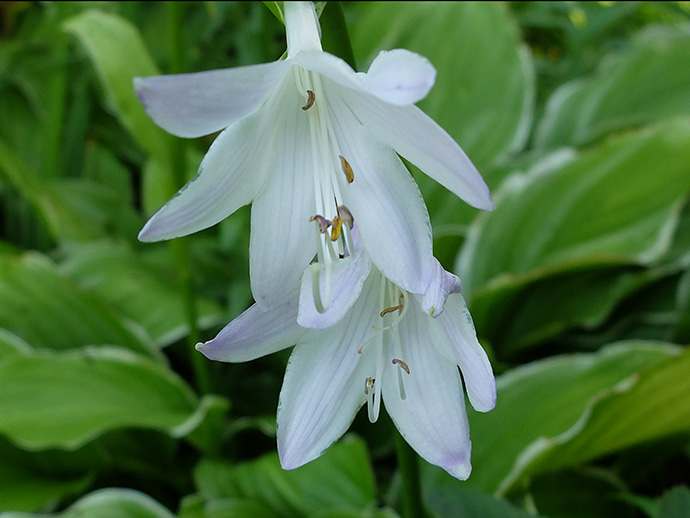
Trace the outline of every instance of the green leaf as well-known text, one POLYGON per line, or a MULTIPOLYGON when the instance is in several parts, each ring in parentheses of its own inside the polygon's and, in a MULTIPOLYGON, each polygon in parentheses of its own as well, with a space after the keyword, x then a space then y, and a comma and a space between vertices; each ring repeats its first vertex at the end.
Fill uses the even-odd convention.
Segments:
POLYGON ((5 329, 0 328, 0 361, 18 355, 22 355, 29 354, 32 350, 31 346, 17 335, 8 331, 5 329))
POLYGON ((565 145, 583 146, 599 140, 607 134, 626 128, 631 128, 684 114, 690 116, 690 97, 686 94, 690 86, 690 31, 685 27, 674 27, 668 25, 649 28, 638 35, 624 52, 605 58, 593 78, 575 80, 562 86, 550 97, 544 117, 537 130, 535 146, 550 148, 565 145))
POLYGON ((117 489, 109 488, 93 492, 80 499, 63 512, 49 515, 30 515, 12 512, 0 514, 0 518, 47 518, 47 516, 55 518, 176 518, 171 512, 150 497, 140 492, 128 489, 117 489))
MULTIPOLYGON (((110 303, 127 317, 141 324, 158 348, 166 346, 186 336, 189 331, 184 298, 179 289, 179 282, 174 271, 170 266, 138 255, 126 245, 103 241, 70 248, 68 257, 60 266, 60 270, 75 280, 84 289, 110 303)), ((212 300, 199 297, 197 301, 198 324, 202 330, 221 323, 226 319, 223 309, 212 300)))
POLYGON ((257 460, 233 466, 219 461, 203 460, 195 471, 195 478, 200 491, 208 501, 226 498, 236 498, 252 500, 268 507, 280 517, 293 518, 297 516, 309 516, 320 512, 363 509, 373 501, 375 488, 372 470, 364 441, 348 436, 328 450, 323 456, 295 470, 285 471, 280 466, 277 454, 268 454, 257 460))
POLYGON ((594 354, 566 355, 532 363, 508 372, 498 378, 498 402, 496 408, 487 414, 469 413, 473 444, 473 472, 468 483, 487 492, 506 493, 527 475, 563 467, 579 465, 597 456, 690 426, 690 413, 686 409, 690 402, 682 393, 690 379, 680 374, 690 360, 690 354, 679 355, 677 348, 665 343, 632 341, 609 346, 594 354), (654 414, 655 405, 669 411, 654 414))
POLYGON ((207 502, 199 495, 191 495, 182 500, 180 511, 177 518, 277 518, 276 514, 268 508, 254 501, 234 498, 212 500, 207 502))
POLYGON ((27 253, 20 257, 0 256, 0 326, 17 335, 35 348, 59 349, 71 349, 88 345, 115 344, 154 357, 160 357, 159 353, 151 348, 144 333, 131 322, 118 315, 102 300, 85 292, 67 278, 61 275, 47 258, 36 253, 27 253))
POLYGON ((686 486, 677 486, 663 494, 658 504, 658 511, 654 518, 685 518, 690 515, 690 489, 686 486))
POLYGON ((47 351, 37 351, 31 355, 14 357, 0 363, 0 393, 4 394, 0 402, 0 431, 16 443, 27 449, 42 449, 54 447, 75 449, 106 431, 124 427, 136 427, 160 430, 175 437, 183 436, 191 432, 204 418, 199 412, 196 398, 184 381, 172 372, 152 361, 122 349, 101 347, 58 353, 47 351))
POLYGON ((424 489, 424 500, 426 507, 435 518, 452 518, 456 517, 471 518, 539 518, 540 515, 528 513, 515 507, 508 502, 456 483, 448 483, 444 484, 436 482, 432 483, 428 479, 424 489))
POLYGON ((495 212, 482 214, 471 227, 465 245, 458 258, 456 269, 462 279, 464 292, 474 295, 480 289, 495 289, 501 285, 526 282, 558 272, 600 264, 647 264, 660 258, 669 248, 681 207, 690 186, 687 164, 690 160, 690 119, 680 119, 615 139, 576 157, 561 157, 524 175, 511 176, 502 187, 495 212))

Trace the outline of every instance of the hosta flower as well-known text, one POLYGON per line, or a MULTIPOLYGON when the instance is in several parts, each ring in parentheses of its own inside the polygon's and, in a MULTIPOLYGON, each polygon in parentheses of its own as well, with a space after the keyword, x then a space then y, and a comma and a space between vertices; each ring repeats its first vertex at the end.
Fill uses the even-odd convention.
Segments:
POLYGON ((247 361, 297 344, 289 359, 278 408, 278 450, 282 466, 287 469, 297 468, 319 456, 348 429, 357 411, 365 404, 371 422, 378 418, 382 402, 402 436, 427 461, 443 468, 456 478, 465 479, 470 475, 470 443, 460 368, 470 402, 479 411, 490 411, 495 404, 496 390, 491 365, 477 339, 470 315, 459 292, 459 279, 443 270, 438 261, 432 260, 432 280, 426 294, 414 296, 390 281, 377 268, 371 268, 357 300, 337 323, 326 329, 309 329, 295 324, 298 311, 316 327, 323 315, 314 308, 299 307, 296 295, 267 312, 254 305, 224 328, 213 340, 196 346, 209 359, 232 362, 247 361), (436 307, 435 318, 427 314, 431 306, 436 307))
POLYGON ((367 275, 354 266, 350 230, 353 222, 358 222, 364 247, 374 264, 387 278, 407 291, 418 294, 425 293, 433 276, 431 235, 428 215, 418 188, 400 160, 398 153, 476 208, 489 209, 493 207, 487 187, 466 155, 447 133, 413 104, 427 95, 435 79, 435 70, 425 58, 402 49, 379 53, 366 74, 353 71, 343 60, 322 51, 318 21, 312 3, 284 2, 288 50, 286 59, 276 62, 208 72, 135 79, 136 92, 150 117, 167 131, 181 137, 198 137, 222 130, 200 165, 199 174, 150 219, 139 235, 144 242, 179 237, 214 225, 242 206, 251 203, 250 270, 252 292, 257 303, 264 309, 281 302, 315 256, 319 257, 306 276, 315 281, 313 293, 321 312, 341 298, 346 306, 355 299, 365 277, 353 280, 356 275, 367 275))

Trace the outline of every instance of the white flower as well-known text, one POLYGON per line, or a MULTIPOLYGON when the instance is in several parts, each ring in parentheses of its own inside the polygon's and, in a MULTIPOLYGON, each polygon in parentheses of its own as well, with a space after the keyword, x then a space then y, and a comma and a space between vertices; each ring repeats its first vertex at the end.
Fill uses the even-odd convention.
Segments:
POLYGON ((309 270, 317 285, 314 294, 322 312, 339 297, 346 306, 354 301, 367 273, 352 266, 351 220, 358 222, 364 247, 374 264, 389 280, 415 294, 425 293, 433 276, 431 233, 428 215, 418 188, 396 152, 476 208, 494 208, 486 185, 466 155, 447 133, 413 104, 426 96, 435 79, 435 69, 425 58, 402 49, 379 53, 366 74, 354 72, 343 60, 322 51, 316 14, 310 2, 284 2, 288 49, 287 58, 283 61, 208 72, 134 79, 136 91, 148 114, 160 126, 176 136, 192 138, 222 130, 201 163, 198 175, 148 221, 138 237, 145 242, 179 237, 214 225, 242 206, 252 202, 250 246, 250 273, 253 296, 263 310, 282 302, 316 254, 320 261, 309 270), (339 282, 339 276, 350 280, 359 275, 357 282, 339 282))
POLYGON ((318 457, 347 430, 358 410, 366 403, 371 422, 377 419, 382 401, 400 433, 420 456, 460 479, 467 479, 471 470, 469 433, 460 368, 471 404, 478 411, 486 412, 494 407, 496 399, 495 381, 489 361, 477 339, 472 320, 459 290, 459 279, 445 271, 434 258, 430 288, 423 296, 414 296, 388 280, 375 267, 371 269, 356 301, 338 323, 326 329, 308 329, 296 324, 297 313, 304 310, 306 320, 323 318, 314 308, 300 308, 295 295, 281 305, 265 312, 255 304, 224 328, 213 340, 196 346, 209 359, 232 362, 247 361, 297 344, 290 357, 280 397, 277 419, 278 452, 284 469, 296 468, 318 457), (433 306, 435 318, 429 315, 433 306))

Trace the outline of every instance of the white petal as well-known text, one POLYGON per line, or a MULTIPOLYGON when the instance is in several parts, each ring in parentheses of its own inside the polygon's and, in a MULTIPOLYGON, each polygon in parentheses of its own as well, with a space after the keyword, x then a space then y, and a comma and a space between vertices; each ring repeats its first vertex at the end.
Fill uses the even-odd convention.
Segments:
POLYGON ((288 52, 288 57, 292 57, 295 54, 303 50, 316 50, 321 51, 321 34, 319 22, 313 2, 291 2, 283 2, 288 52))
POLYGON ((445 356, 452 356, 460 367, 470 402, 477 411, 487 412, 494 408, 496 401, 496 385, 491 365, 485 352, 478 340, 471 316, 463 298, 461 294, 452 294, 447 299, 444 313, 430 324, 433 342, 445 356))
POLYGON ((425 173, 472 206, 491 211, 494 207, 488 188, 478 171, 458 144, 434 121, 415 106, 395 106, 372 97, 349 92, 344 94, 347 98, 347 102, 365 127, 425 173))
MULTIPOLYGON (((364 246, 372 261, 383 274, 394 283, 412 293, 424 293, 433 273, 433 260, 430 222, 424 201, 414 180, 395 153, 356 122, 352 114, 337 98, 337 90, 327 99, 340 152, 350 164, 354 173, 354 181, 348 184, 342 175, 339 179, 344 203, 350 210, 359 227, 364 246)), ((344 90, 329 82, 328 84, 339 91, 344 90)))
POLYGON ((158 76, 134 79, 134 85, 138 98, 153 121, 168 132, 180 137, 192 138, 213 133, 226 127, 252 113, 285 73, 291 64, 286 61, 186 74, 158 76))
POLYGON ((400 360, 405 361, 411 373, 402 372, 406 398, 401 400, 398 379, 400 367, 387 362, 384 374, 383 395, 385 407, 403 437, 422 458, 444 469, 454 477, 464 480, 469 476, 471 469, 470 457, 471 447, 462 386, 457 366, 443 358, 431 344, 431 337, 428 331, 428 322, 433 320, 421 312, 416 303, 399 325, 399 335, 402 348, 400 360))
POLYGON ((298 304, 297 294, 295 292, 292 297, 287 298, 283 305, 268 311, 264 311, 255 304, 229 323, 215 338, 202 344, 197 344, 197 349, 210 359, 228 362, 240 362, 249 361, 295 345, 304 335, 306 330, 296 324, 298 304))
POLYGON ((433 261, 434 268, 432 277, 426 290, 423 295, 419 297, 422 310, 429 315, 435 317, 439 316, 443 311, 446 300, 450 293, 459 293, 461 289, 460 279, 456 276, 446 271, 435 257, 433 261))
MULTIPOLYGON (((369 273, 371 265, 366 253, 360 252, 348 258, 339 260, 334 266, 331 279, 331 301, 325 312, 321 313, 317 310, 314 303, 312 275, 309 266, 304 271, 301 284, 299 311, 297 321, 300 326, 316 329, 325 329, 340 321, 359 296, 363 285, 369 273)), ((322 301, 325 297, 325 285, 327 281, 325 271, 322 267, 320 274, 320 288, 322 301)))
POLYGON ((281 105, 275 108, 275 118, 271 131, 278 135, 271 147, 260 150, 272 159, 265 190, 259 194, 252 205, 250 244, 250 276, 252 291, 257 304, 265 309, 280 302, 283 297, 299 284, 304 268, 310 263, 316 252, 316 240, 314 234, 314 224, 308 220, 315 212, 314 182, 313 178, 315 165, 310 138, 308 116, 299 108, 305 103, 294 87, 284 90, 281 105))
POLYGON ((365 74, 361 73, 356 73, 344 60, 326 52, 310 50, 304 50, 294 55, 291 59, 293 63, 307 70, 314 71, 344 87, 358 91, 363 93, 368 91, 364 88, 365 74))
POLYGON ((374 349, 365 347, 360 355, 357 350, 370 339, 372 321, 376 316, 377 295, 372 282, 373 274, 365 284, 358 302, 341 322, 330 329, 319 331, 309 331, 308 338, 297 346, 290 358, 281 392, 277 416, 278 426, 278 450, 282 466, 286 469, 296 468, 318 457, 346 431, 358 410, 365 402, 364 391, 366 376, 374 349))
POLYGON ((259 111, 251 116, 233 125, 220 134, 213 143, 202 161, 197 176, 186 185, 147 222, 139 235, 140 241, 155 241, 183 236, 209 227, 219 222, 241 207, 251 202, 263 185, 268 165, 266 148, 270 147, 270 137, 262 138, 266 133, 263 111, 259 111))
POLYGON ((389 51, 382 51, 373 61, 364 79, 364 85, 367 90, 382 100, 398 105, 413 104, 424 98, 433 86, 436 76, 436 72, 429 60, 422 56, 404 49, 397 49, 389 51))

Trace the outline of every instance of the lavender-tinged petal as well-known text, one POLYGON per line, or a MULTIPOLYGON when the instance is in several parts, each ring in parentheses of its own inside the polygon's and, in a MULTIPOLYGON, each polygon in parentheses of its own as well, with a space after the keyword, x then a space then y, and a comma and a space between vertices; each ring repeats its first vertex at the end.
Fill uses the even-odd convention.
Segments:
POLYGON ((180 237, 209 227, 221 221, 241 207, 251 202, 259 191, 266 177, 269 153, 265 150, 270 147, 270 138, 266 136, 263 112, 259 112, 233 125, 220 134, 213 143, 202 161, 197 176, 186 185, 149 220, 139 234, 139 240, 149 242, 180 237))
POLYGON ((443 355, 457 362, 460 367, 470 402, 477 411, 487 412, 494 408, 496 401, 496 384, 491 365, 485 352, 478 340, 471 316, 463 298, 461 294, 452 294, 447 299, 444 313, 434 320, 430 325, 433 343, 443 355))
POLYGON ((388 51, 383 51, 375 58, 363 80, 363 85, 368 92, 383 100, 396 105, 404 105, 416 103, 426 96, 434 84, 436 72, 429 60, 419 54, 403 49, 396 49, 388 51))
POLYGON ((252 113, 275 85, 279 82, 290 66, 289 61, 282 61, 234 68, 185 74, 158 76, 134 79, 134 87, 140 101, 148 114, 155 123, 173 135, 186 138, 194 138, 213 133, 228 126, 252 113))
POLYGON ((265 309, 282 302, 282 297, 299 284, 304 268, 310 263, 316 252, 316 241, 314 235, 314 223, 309 221, 315 210, 314 177, 315 160, 310 138, 309 117, 300 108, 305 102, 294 87, 284 91, 280 104, 275 107, 271 131, 279 135, 270 148, 263 148, 261 152, 272 157, 270 179, 265 188, 256 198, 252 205, 250 243, 250 278, 252 291, 257 304, 265 309))
POLYGON ((197 349, 210 359, 227 362, 246 362, 267 355, 294 345, 304 336, 306 330, 297 325, 296 321, 298 306, 297 294, 296 292, 281 305, 269 311, 264 311, 255 304, 232 321, 213 339, 204 343, 197 344, 197 349))
POLYGON ((318 457, 336 441, 349 427, 357 411, 365 402, 364 386, 369 366, 376 351, 372 348, 364 347, 360 355, 358 349, 372 338, 371 324, 376 317, 377 291, 371 275, 365 284, 358 302, 340 323, 326 330, 310 330, 305 340, 296 347, 290 358, 281 392, 277 416, 278 428, 277 434, 279 455, 282 467, 286 469, 296 468, 318 457))
POLYGON ((419 298, 420 303, 422 310, 430 316, 437 317, 443 312, 445 302, 450 293, 459 293, 461 289, 460 279, 456 276, 446 271, 435 257, 433 261, 434 268, 432 277, 426 290, 419 298))
MULTIPOLYGON (((359 296, 363 285, 369 273, 371 264, 365 252, 360 251, 353 256, 340 260, 333 265, 333 270, 331 274, 331 299, 328 308, 322 314, 318 311, 314 303, 312 274, 309 266, 304 271, 301 284, 299 310, 297 321, 300 326, 316 329, 324 329, 332 326, 341 320, 359 296)), ((325 299, 325 285, 327 278, 325 271, 322 267, 319 274, 321 299, 325 299)))
POLYGON ((336 138, 341 153, 349 162, 354 173, 354 179, 351 184, 346 182, 344 175, 338 176, 344 201, 358 224, 364 246, 372 261, 387 278, 404 289, 414 293, 424 293, 433 274, 431 228, 424 201, 415 182, 396 154, 373 135, 360 126, 345 105, 339 101, 336 94, 343 90, 332 83, 328 83, 335 93, 328 100, 336 138))
POLYGON ((398 372, 401 368, 391 363, 393 358, 387 358, 383 383, 383 395, 385 407, 402 436, 422 458, 435 465, 439 466, 458 479, 467 480, 471 470, 470 458, 471 446, 462 385, 457 367, 454 362, 449 362, 438 353, 431 343, 432 339, 428 329, 429 322, 435 321, 422 313, 414 302, 406 317, 400 322, 398 330, 401 348, 398 358, 406 363, 410 372, 398 372), (406 399, 401 399, 398 376, 402 376, 406 399))
POLYGON ((403 157, 415 165, 426 174, 472 206, 486 210, 492 210, 494 206, 487 186, 477 170, 465 153, 449 134, 416 106, 397 106, 386 103, 372 96, 365 96, 345 91, 347 103, 365 127, 382 139, 403 157))

